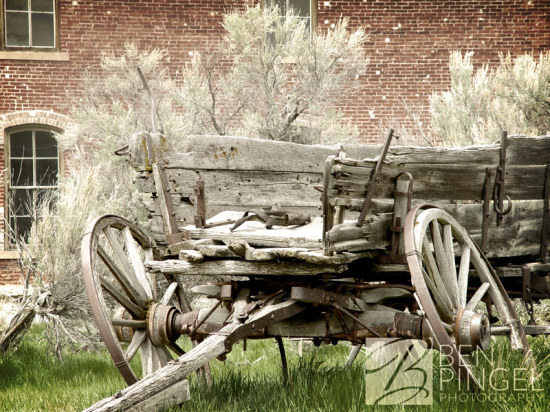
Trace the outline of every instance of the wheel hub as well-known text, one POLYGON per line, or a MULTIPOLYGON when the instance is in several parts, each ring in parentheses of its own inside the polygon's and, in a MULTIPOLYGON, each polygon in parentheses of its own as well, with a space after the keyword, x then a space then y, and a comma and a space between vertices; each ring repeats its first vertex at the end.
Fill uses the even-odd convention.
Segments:
POLYGON ((490 323, 488 317, 484 314, 464 309, 460 309, 456 317, 454 329, 455 340, 460 352, 469 353, 479 349, 482 350, 486 350, 490 343, 490 339, 491 335, 490 330, 490 323))
POLYGON ((181 335, 191 333, 198 317, 198 312, 194 311, 183 314, 173 306, 164 305, 160 303, 153 303, 149 309, 147 317, 147 332, 153 345, 160 347, 176 341, 181 335))

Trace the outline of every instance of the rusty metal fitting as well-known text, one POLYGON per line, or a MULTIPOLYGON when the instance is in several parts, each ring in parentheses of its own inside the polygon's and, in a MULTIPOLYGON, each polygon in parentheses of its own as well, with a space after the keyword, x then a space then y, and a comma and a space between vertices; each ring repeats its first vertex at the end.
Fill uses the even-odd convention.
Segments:
POLYGON ((470 353, 478 349, 483 350, 487 349, 490 343, 491 332, 489 318, 484 314, 475 312, 470 310, 460 309, 457 315, 454 328, 455 343, 462 353, 470 353))

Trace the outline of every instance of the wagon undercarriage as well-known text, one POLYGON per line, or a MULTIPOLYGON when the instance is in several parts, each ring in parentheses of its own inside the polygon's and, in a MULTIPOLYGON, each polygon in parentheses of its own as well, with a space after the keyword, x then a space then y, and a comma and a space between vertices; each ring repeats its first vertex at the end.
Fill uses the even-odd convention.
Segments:
MULTIPOLYGON (((346 341, 360 345, 367 337, 395 337, 421 339, 442 352, 460 377, 474 387, 479 386, 468 360, 473 351, 488 349, 493 335, 507 335, 513 349, 522 349, 527 359, 533 360, 525 334, 549 334, 548 327, 521 324, 508 295, 520 294, 531 306, 534 299, 549 297, 547 257, 548 181, 532 184, 534 175, 548 170, 530 158, 519 161, 520 166, 506 166, 507 136, 501 146, 480 149, 481 158, 496 158, 496 175, 484 172, 476 189, 454 190, 449 187, 449 174, 481 169, 469 152, 414 151, 405 158, 387 157, 392 134, 376 160, 353 160, 342 152, 325 160, 317 181, 310 171, 314 165, 302 165, 298 171, 275 169, 264 159, 260 171, 251 169, 262 143, 247 139, 221 147, 215 138, 203 152, 187 154, 185 167, 171 159, 156 163, 153 138, 145 136, 146 154, 134 153, 132 160, 151 196, 154 233, 156 213, 158 220, 156 245, 133 224, 116 216, 102 216, 91 225, 83 239, 83 269, 91 305, 102 337, 114 361, 129 385, 122 396, 96 405, 94 409, 125 408, 130 406, 164 404, 172 391, 181 391, 179 383, 190 373, 208 365, 209 360, 226 355, 234 344, 242 339, 276 338, 284 361, 283 337, 308 338, 319 344, 346 341), (263 199, 247 198, 247 188, 255 189, 251 177, 259 177, 258 197, 291 204, 268 208, 263 199), (206 308, 193 309, 189 293, 207 297, 213 304, 206 308), (228 200, 227 179, 239 180, 239 201, 228 200), (195 342, 192 350, 185 354, 176 340, 186 334, 195 342), (189 172, 197 178, 190 196, 181 191, 189 172), (310 190, 323 198, 319 213, 310 204, 310 190), (141 354, 142 380, 131 362, 138 350, 141 354), (514 191, 507 182, 523 178, 524 185, 514 191), (276 185, 283 185, 285 197, 281 197, 276 185), (516 239, 507 238, 513 225, 516 239), (490 261, 506 264, 493 269, 490 261), (542 223, 534 229, 531 220, 542 223), (210 163, 200 164, 210 155, 210 163), (202 178, 213 173, 211 181, 202 178)), ((538 139, 544 149, 545 162, 550 163, 550 141, 538 139)))

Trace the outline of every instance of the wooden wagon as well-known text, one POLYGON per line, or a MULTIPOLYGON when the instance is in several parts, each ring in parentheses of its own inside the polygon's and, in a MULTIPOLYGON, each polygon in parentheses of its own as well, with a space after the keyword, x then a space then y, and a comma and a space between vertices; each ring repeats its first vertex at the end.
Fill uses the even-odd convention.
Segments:
POLYGON ((458 149, 391 147, 393 130, 384 145, 309 146, 236 137, 198 136, 187 138, 185 151, 176 153, 165 150, 162 136, 155 134, 136 135, 127 155, 136 171, 136 180, 150 213, 152 240, 132 223, 118 216, 102 216, 92 223, 84 236, 82 247, 83 271, 91 306, 102 337, 118 369, 130 386, 119 395, 94 405, 93 410, 140 407, 185 399, 186 375, 208 365, 208 361, 228 353, 238 340, 255 338, 276 338, 284 361, 283 337, 310 338, 316 343, 346 341, 359 345, 368 337, 395 337, 422 339, 443 352, 459 376, 473 387, 479 385, 468 360, 472 351, 488 349, 492 335, 508 335, 512 347, 532 357, 525 334, 548 333, 544 326, 522 325, 509 297, 524 299, 531 315, 533 302, 550 296, 548 249, 550 217, 550 137, 503 136, 498 144, 458 149), (194 311, 187 292, 208 297, 215 305, 194 311), (190 335, 195 348, 184 354, 176 342, 181 335, 190 335), (137 376, 130 363, 139 350, 144 376, 137 376))

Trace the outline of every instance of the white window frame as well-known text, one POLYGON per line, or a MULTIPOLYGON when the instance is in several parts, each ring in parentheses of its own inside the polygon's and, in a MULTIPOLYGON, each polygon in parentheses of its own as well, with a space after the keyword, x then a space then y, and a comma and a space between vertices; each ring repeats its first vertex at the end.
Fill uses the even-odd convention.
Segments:
POLYGON ((5 244, 9 248, 13 246, 13 234, 14 228, 11 228, 12 218, 25 217, 35 217, 31 214, 36 211, 37 193, 41 190, 57 190, 59 186, 58 181, 63 169, 63 163, 59 145, 57 147, 57 157, 36 157, 36 132, 39 131, 51 133, 55 137, 55 133, 61 131, 54 128, 35 124, 28 124, 11 128, 5 131, 5 156, 7 173, 4 210, 7 211, 6 216, 5 244), (33 180, 32 185, 12 185, 12 160, 22 160, 24 159, 28 160, 32 159, 33 165, 33 180), (14 133, 23 132, 26 131, 31 131, 33 148, 32 152, 32 156, 18 157, 12 157, 11 152, 11 135, 14 133), (37 184, 37 170, 36 163, 37 159, 42 160, 57 160, 57 168, 58 178, 55 185, 48 186, 37 184), (33 209, 29 210, 27 214, 18 214, 14 215, 12 208, 17 206, 11 204, 13 194, 15 190, 30 190, 34 192, 33 199, 33 209))
POLYGON ((1 0, 2 22, 2 48, 9 50, 39 50, 43 51, 50 50, 57 50, 58 46, 58 15, 57 0, 51 0, 53 5, 53 11, 31 11, 31 0, 27 0, 27 10, 7 10, 7 0, 1 0), (7 12, 16 13, 27 14, 27 25, 29 32, 28 45, 12 45, 8 44, 7 21, 7 12), (53 46, 43 46, 33 45, 32 22, 32 18, 33 14, 44 14, 53 15, 53 46))

